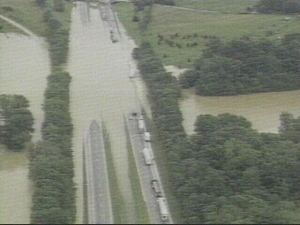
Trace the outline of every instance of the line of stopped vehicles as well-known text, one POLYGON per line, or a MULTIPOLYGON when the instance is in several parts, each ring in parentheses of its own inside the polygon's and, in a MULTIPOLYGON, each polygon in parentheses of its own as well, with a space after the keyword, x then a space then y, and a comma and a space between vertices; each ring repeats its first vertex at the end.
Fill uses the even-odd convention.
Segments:
POLYGON ((141 150, 141 154, 142 154, 144 160, 145 166, 147 166, 150 172, 151 176, 150 184, 157 200, 158 207, 160 215, 160 218, 162 222, 167 223, 169 220, 169 213, 166 200, 164 196, 163 195, 162 186, 160 182, 158 181, 160 180, 154 160, 153 152, 151 146, 151 137, 150 133, 146 130, 145 122, 141 114, 139 116, 137 112, 132 112, 129 118, 130 119, 134 119, 138 120, 138 131, 143 137, 144 146, 141 150))

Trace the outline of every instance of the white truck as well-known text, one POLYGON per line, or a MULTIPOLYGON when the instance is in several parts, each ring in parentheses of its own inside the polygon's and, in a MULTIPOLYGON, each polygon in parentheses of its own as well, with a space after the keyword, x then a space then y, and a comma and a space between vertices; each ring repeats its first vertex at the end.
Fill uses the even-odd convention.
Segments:
POLYGON ((142 151, 143 157, 146 165, 152 165, 152 158, 150 152, 148 148, 144 147, 142 151))
POLYGON ((161 218, 161 219, 163 222, 167 222, 169 219, 169 215, 167 207, 167 204, 165 198, 161 197, 160 196, 157 200, 160 214, 161 218))
POLYGON ((140 133, 144 133, 145 129, 145 123, 143 119, 141 117, 138 121, 139 134, 140 133))
POLYGON ((144 141, 146 142, 150 142, 151 140, 150 133, 149 132, 145 132, 144 135, 144 141))

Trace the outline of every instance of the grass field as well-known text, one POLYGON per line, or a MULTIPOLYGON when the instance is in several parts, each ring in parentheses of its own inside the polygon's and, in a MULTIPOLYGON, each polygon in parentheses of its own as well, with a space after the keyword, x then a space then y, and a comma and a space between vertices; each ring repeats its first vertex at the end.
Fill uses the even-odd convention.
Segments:
MULTIPOLYGON (((128 33, 138 44, 143 40, 148 40, 152 45, 157 53, 162 58, 164 65, 175 65, 184 68, 190 68, 194 60, 200 56, 202 50, 205 46, 206 36, 214 36, 226 41, 246 35, 257 39, 264 38, 277 39, 285 34, 298 32, 300 17, 296 15, 290 15, 290 20, 285 20, 286 15, 238 14, 245 6, 245 0, 227 1, 232 3, 224 4, 224 0, 203 1, 201 0, 194 3, 197 7, 202 8, 200 3, 206 5, 205 9, 210 10, 221 10, 228 13, 192 11, 178 8, 154 5, 152 13, 152 21, 146 33, 142 34, 138 28, 138 23, 132 22, 133 10, 133 4, 127 3, 119 3, 115 6, 119 17, 125 27, 128 33), (238 7, 234 7, 234 2, 239 3, 238 7), (173 42, 173 47, 166 42, 173 42), (157 36, 162 36, 163 40, 157 36)), ((182 4, 187 1, 178 4, 182 4)))
POLYGON ((205 10, 216 11, 223 13, 241 13, 246 12, 246 7, 251 7, 256 4, 259 0, 181 0, 176 3, 176 6, 181 7, 185 7, 195 9, 205 10))
MULTIPOLYGON (((36 6, 32 0, 25 1, 17 0, 11 1, 13 0, 0 0, 0 14, 9 18, 21 24, 31 31, 39 36, 43 36, 45 32, 45 25, 43 21, 43 11, 40 7, 36 6)), ((70 13, 73 5, 69 3, 65 3, 65 11, 61 13, 55 11, 54 13, 55 18, 59 19, 62 24, 64 28, 69 29, 70 17, 70 13)), ((11 32, 15 32, 24 33, 18 29, 13 27, 6 22, 0 19, 0 23, 3 27, 0 32, 4 33, 11 32)))
POLYGON ((0 18, 0 33, 8 33, 12 32, 15 33, 19 33, 26 34, 21 30, 19 29, 9 23, 5 21, 0 18))

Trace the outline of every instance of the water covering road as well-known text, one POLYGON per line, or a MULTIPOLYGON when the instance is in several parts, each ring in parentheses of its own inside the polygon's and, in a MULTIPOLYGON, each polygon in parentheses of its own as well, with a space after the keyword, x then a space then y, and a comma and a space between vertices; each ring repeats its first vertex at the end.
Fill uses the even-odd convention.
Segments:
POLYGON ((137 83, 134 84, 129 77, 129 74, 132 66, 131 57, 131 52, 134 46, 133 41, 124 37, 114 44, 110 37, 110 24, 106 22, 102 21, 99 9, 93 8, 88 9, 86 3, 82 2, 76 2, 76 7, 73 8, 70 36, 70 55, 68 65, 68 70, 72 77, 72 82, 70 88, 71 92, 71 113, 74 126, 74 135, 73 144, 74 148, 75 176, 75 181, 78 185, 77 199, 78 223, 82 222, 83 203, 82 186, 82 137, 86 132, 86 128, 89 123, 93 119, 104 122, 110 137, 113 159, 117 175, 117 181, 122 188, 121 191, 126 205, 128 222, 134 221, 134 215, 131 185, 128 176, 128 168, 126 138, 124 120, 123 116, 137 106, 136 96, 137 90, 142 90, 141 86, 137 83), (135 89, 138 85, 139 89, 135 89))
POLYGON ((84 148, 86 167, 85 166, 86 174, 87 188, 88 224, 113 224, 113 216, 111 200, 109 184, 107 169, 106 158, 102 129, 96 120, 92 120, 90 125, 88 133, 84 141, 84 148))

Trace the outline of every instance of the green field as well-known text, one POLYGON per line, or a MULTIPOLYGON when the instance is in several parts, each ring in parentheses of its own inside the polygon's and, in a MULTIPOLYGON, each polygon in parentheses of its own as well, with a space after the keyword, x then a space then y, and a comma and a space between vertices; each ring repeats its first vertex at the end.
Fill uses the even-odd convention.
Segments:
MULTIPOLYGON (((246 5, 244 0, 243 6, 233 7, 234 2, 238 3, 240 1, 230 1, 232 4, 224 4, 224 0, 212 1, 199 1, 195 3, 201 9, 200 2, 207 6, 205 9, 212 10, 221 9, 225 12, 230 12, 232 13, 209 12, 193 11, 177 8, 158 5, 153 5, 152 17, 152 21, 147 31, 142 35, 138 28, 138 23, 132 22, 133 10, 133 4, 127 3, 120 3, 115 6, 119 17, 126 29, 128 33, 138 44, 143 40, 148 40, 152 45, 157 53, 162 58, 164 65, 176 65, 183 68, 192 66, 193 61, 198 58, 207 40, 206 36, 214 36, 226 41, 246 35, 256 38, 266 38, 277 39, 285 34, 298 32, 300 18, 296 15, 289 16, 290 20, 285 20, 286 15, 239 14, 238 13, 246 5), (167 44, 166 41, 173 41, 173 47, 167 44), (158 35, 163 36, 163 40, 159 41, 158 35), (178 36, 174 37, 177 32, 178 36), (210 5, 208 2, 212 2, 210 5), (197 44, 191 47, 195 43, 197 44)), ((183 4, 179 2, 178 5, 183 4)))
POLYGON ((176 6, 189 8, 203 10, 217 11, 223 13, 241 13, 246 12, 246 8, 248 7, 252 7, 254 5, 259 1, 257 0, 181 0, 176 3, 176 6))
MULTIPOLYGON (((0 14, 9 18, 21 24, 34 33, 40 36, 44 36, 45 30, 45 25, 43 21, 43 10, 39 7, 31 0, 26 1, 24 0, 23 1, 1 0, 0 3, 0 14)), ((70 13, 73 5, 69 3, 65 3, 65 11, 61 13, 59 12, 53 12, 54 16, 61 22, 64 28, 69 29, 70 19, 70 13)), ((6 22, 0 19, 0 23, 3 27, 0 32, 4 33, 11 32, 15 32, 24 33, 18 29, 13 27, 6 22)))
POLYGON ((26 34, 21 30, 19 29, 9 23, 5 21, 0 18, 0 33, 8 33, 12 32, 15 33, 19 33, 26 34))

